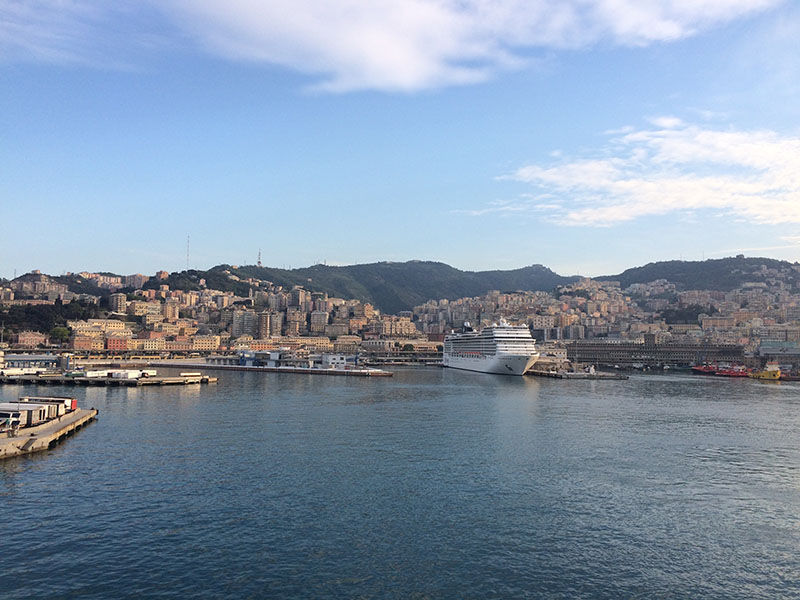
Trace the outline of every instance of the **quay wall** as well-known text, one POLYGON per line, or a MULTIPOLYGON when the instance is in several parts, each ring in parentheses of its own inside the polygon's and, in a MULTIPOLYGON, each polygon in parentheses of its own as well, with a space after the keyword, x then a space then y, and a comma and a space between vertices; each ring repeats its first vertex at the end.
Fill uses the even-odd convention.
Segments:
POLYGON ((0 459, 4 459, 45 450, 54 446, 67 437, 71 436, 82 427, 95 420, 98 414, 97 409, 78 409, 58 419, 33 427, 19 429, 18 435, 10 437, 6 434, 0 434, 0 459))

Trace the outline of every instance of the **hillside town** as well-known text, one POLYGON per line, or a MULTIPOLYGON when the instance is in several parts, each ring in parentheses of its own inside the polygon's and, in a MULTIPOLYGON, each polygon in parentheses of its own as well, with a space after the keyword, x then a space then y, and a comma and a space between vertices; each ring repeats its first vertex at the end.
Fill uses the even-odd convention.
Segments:
MULTIPOLYGON (((77 302, 98 307, 98 318, 67 321, 59 331, 18 330, 0 342, 5 349, 60 347, 76 352, 186 354, 287 349, 295 352, 356 354, 437 353, 446 334, 467 325, 478 328, 503 320, 529 326, 538 343, 546 347, 571 349, 573 355, 582 348, 613 349, 617 352, 631 344, 690 349, 706 348, 709 355, 722 348, 728 356, 758 360, 777 356, 795 364, 800 353, 800 293, 793 284, 800 268, 797 264, 777 270, 762 265, 757 281, 746 282, 732 291, 684 289, 665 279, 621 287, 618 281, 583 279, 550 291, 490 291, 479 297, 432 300, 397 314, 384 314, 373 304, 356 299, 339 298, 294 285, 289 289, 266 280, 241 277, 227 270, 226 277, 249 288, 247 297, 211 288, 200 278, 196 290, 175 290, 165 283, 170 273, 161 270, 152 277, 140 274, 125 276, 83 272, 78 277, 107 293, 101 296, 77 292, 37 271, 10 281, 0 289, 0 312, 12 307, 77 302)), ((663 362, 683 362, 677 358, 663 362)))

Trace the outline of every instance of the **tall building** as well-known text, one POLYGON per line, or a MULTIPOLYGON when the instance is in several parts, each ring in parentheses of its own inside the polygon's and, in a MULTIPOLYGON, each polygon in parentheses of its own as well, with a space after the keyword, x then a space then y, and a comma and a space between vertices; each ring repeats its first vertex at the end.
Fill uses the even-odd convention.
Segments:
POLYGON ((287 310, 286 317, 286 335, 296 335, 308 332, 307 317, 306 313, 296 308, 291 308, 287 310))
POLYGON ((280 312, 270 312, 269 337, 280 337, 282 333, 283 322, 284 318, 284 313, 280 312))
POLYGON ((233 313, 231 325, 231 336, 234 338, 244 335, 249 335, 253 336, 257 335, 258 323, 258 319, 254 310, 235 310, 233 313))
POLYGON ((169 300, 164 303, 163 308, 163 314, 166 320, 170 322, 178 321, 179 315, 179 303, 173 300, 169 300))
POLYGON ((124 285, 127 287, 131 287, 135 289, 139 289, 149 280, 148 276, 141 274, 135 274, 133 275, 125 276, 124 281, 124 285))
POLYGON ((111 312, 118 313, 125 313, 127 306, 127 298, 126 294, 122 293, 114 293, 109 296, 109 305, 111 312))
POLYGON ((287 320, 284 329, 284 335, 289 336, 299 336, 300 331, 299 330, 299 323, 296 321, 291 321, 287 320))
POLYGON ((270 337, 270 327, 271 315, 268 311, 264 311, 258 314, 257 338, 264 339, 270 337))
POLYGON ((313 334, 324 334, 327 323, 328 325, 329 312, 317 310, 311 313, 310 320, 310 332, 313 334))
POLYGON ((300 286, 294 286, 291 292, 290 299, 290 306, 303 306, 310 301, 311 295, 307 290, 300 286))

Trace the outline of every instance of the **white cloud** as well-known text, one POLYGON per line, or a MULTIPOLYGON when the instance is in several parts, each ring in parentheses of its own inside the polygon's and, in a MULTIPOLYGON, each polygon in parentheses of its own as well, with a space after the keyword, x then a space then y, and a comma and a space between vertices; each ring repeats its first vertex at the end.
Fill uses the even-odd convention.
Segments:
POLYGON ((535 194, 502 206, 502 211, 542 209, 541 204, 547 204, 548 220, 569 225, 608 226, 648 216, 711 209, 729 219, 740 218, 763 224, 800 223, 800 138, 783 136, 771 131, 714 130, 685 123, 669 116, 651 120, 661 128, 625 131, 621 136, 609 138, 608 143, 589 157, 565 158, 554 164, 524 166, 506 178, 530 184, 535 194), (553 198, 560 199, 555 209, 553 198), (536 194, 547 194, 546 200, 536 194))
MULTIPOLYGON (((0 0, 0 57, 69 60, 88 52, 86 40, 114 32, 120 4, 138 8, 139 12, 159 11, 174 28, 184 31, 207 51, 234 59, 254 61, 284 66, 320 78, 318 87, 334 91, 365 89, 405 91, 482 81, 500 71, 524 64, 532 52, 544 49, 580 48, 599 43, 633 46, 673 40, 776 6, 786 0, 330 0, 153 0, 108 2, 97 0, 0 0)), ((163 26, 151 18, 137 26, 139 36, 147 25, 159 31, 163 26)), ((130 36, 135 34, 125 25, 120 26, 130 36)))

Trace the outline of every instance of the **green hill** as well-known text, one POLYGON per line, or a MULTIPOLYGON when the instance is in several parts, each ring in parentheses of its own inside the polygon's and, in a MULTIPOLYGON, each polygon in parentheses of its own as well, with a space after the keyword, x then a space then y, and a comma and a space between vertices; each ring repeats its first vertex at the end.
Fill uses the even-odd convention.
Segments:
POLYGON ((483 294, 492 288, 504 291, 529 290, 551 290, 576 279, 563 277, 540 265, 535 265, 509 271, 489 271, 481 272, 461 271, 443 263, 426 261, 384 262, 338 267, 321 265, 289 270, 264 267, 220 265, 206 271, 186 271, 172 274, 164 281, 150 280, 148 288, 164 283, 172 289, 199 289, 200 279, 205 279, 207 287, 246 296, 250 287, 243 279, 252 278, 266 280, 286 288, 299 285, 311 291, 328 293, 331 297, 353 298, 372 303, 382 311, 392 313, 407 310, 430 299, 452 299, 483 294), (232 279, 230 275, 237 277, 239 281, 232 279))
POLYGON ((461 271, 443 263, 426 261, 411 261, 407 262, 386 262, 338 267, 319 265, 295 270, 282 270, 251 266, 230 270, 240 277, 254 277, 289 287, 299 284, 312 291, 326 292, 332 297, 355 298, 372 303, 383 311, 390 313, 407 310, 430 299, 452 299, 483 294, 492 288, 504 291, 527 290, 551 290, 557 286, 572 282, 574 278, 563 277, 540 265, 535 265, 511 271, 487 271, 481 272, 461 271))
POLYGON ((799 266, 795 263, 766 258, 747 258, 741 256, 700 261, 667 261, 650 263, 640 267, 628 269, 617 275, 600 277, 595 279, 620 281, 623 288, 635 283, 645 283, 659 279, 665 279, 684 289, 701 289, 729 291, 749 282, 763 282, 779 278, 796 287, 800 279, 799 266))
MULTIPOLYGON (((297 269, 280 269, 267 267, 219 265, 207 270, 190 270, 172 273, 164 282, 153 278, 144 287, 155 287, 165 283, 175 290, 200 289, 200 280, 204 278, 206 287, 248 296, 252 286, 245 280, 251 278, 269 281, 288 289, 298 284, 313 292, 326 292, 329 296, 370 302, 385 313, 396 313, 432 299, 452 299, 481 295, 490 290, 511 291, 547 291, 575 281, 578 277, 564 277, 541 265, 533 265, 509 271, 462 271, 443 263, 430 261, 410 261, 406 262, 383 262, 345 266, 316 265, 297 269)), ((749 258, 739 257, 698 261, 663 261, 629 269, 617 275, 598 277, 597 280, 619 280, 623 288, 635 283, 644 283, 665 278, 682 289, 706 289, 728 291, 748 282, 764 282, 778 279, 784 281, 788 289, 797 289, 800 282, 800 265, 768 258, 749 258)), ((68 284, 71 290, 103 295, 109 293, 74 277, 56 279, 68 284)))

